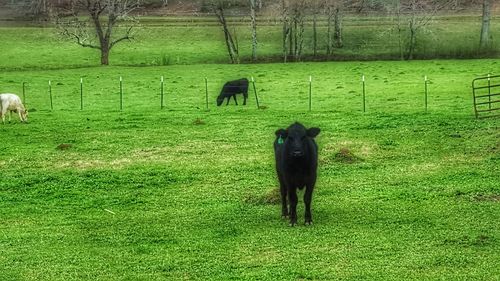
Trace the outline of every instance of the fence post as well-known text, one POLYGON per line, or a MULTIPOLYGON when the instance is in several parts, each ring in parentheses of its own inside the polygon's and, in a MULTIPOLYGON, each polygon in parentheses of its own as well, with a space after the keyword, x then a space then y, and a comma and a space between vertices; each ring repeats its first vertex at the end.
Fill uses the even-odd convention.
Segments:
POLYGON ((205 79, 205 88, 206 104, 206 110, 208 110, 208 81, 206 76, 205 79))
POLYGON ((489 107, 490 111, 492 109, 491 104, 492 104, 491 97, 491 87, 490 74, 488 74, 488 95, 489 103, 489 107))
POLYGON ((23 82, 22 85, 22 90, 23 100, 23 104, 26 105, 25 90, 25 86, 26 82, 23 82))
POLYGON ((363 108, 363 112, 366 112, 366 92, 365 79, 365 75, 362 75, 362 96, 363 108))
POLYGON ((80 105, 80 109, 83 110, 83 79, 81 76, 80 83, 80 99, 81 101, 80 105))
POLYGON ((52 111, 53 109, 53 104, 52 91, 51 86, 51 82, 49 79, 48 83, 49 89, 49 93, 50 105, 52 111))
POLYGON ((428 98, 429 94, 429 90, 427 84, 428 86, 429 80, 427 79, 427 75, 425 75, 424 78, 425 96, 424 94, 425 108, 425 112, 427 112, 428 98))
POLYGON ((124 109, 123 108, 123 80, 121 75, 120 77, 120 110, 124 109))
POLYGON ((164 76, 161 76, 161 85, 160 89, 161 93, 161 107, 159 108, 163 109, 164 107, 164 76))
POLYGON ((309 111, 311 111, 312 105, 312 77, 310 74, 309 81, 309 111))
POLYGON ((255 85, 255 81, 253 76, 252 75, 251 79, 253 86, 253 88, 255 96, 257 107, 257 109, 260 109, 259 101, 255 85))

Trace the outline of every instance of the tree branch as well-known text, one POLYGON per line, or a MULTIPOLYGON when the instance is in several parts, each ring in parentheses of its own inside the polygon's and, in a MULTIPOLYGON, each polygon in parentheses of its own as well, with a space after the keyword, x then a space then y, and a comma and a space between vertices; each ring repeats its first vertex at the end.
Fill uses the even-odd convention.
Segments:
POLYGON ((130 26, 127 31, 125 36, 121 37, 122 38, 117 39, 110 43, 110 45, 109 49, 112 49, 113 46, 118 43, 122 41, 127 40, 131 41, 133 38, 134 40, 133 36, 130 35, 133 27, 131 26, 130 26))
POLYGON ((82 36, 75 32, 70 32, 68 29, 64 28, 63 30, 63 34, 68 37, 75 39, 77 44, 83 47, 86 47, 96 49, 101 49, 100 46, 94 45, 90 43, 86 43, 82 36))

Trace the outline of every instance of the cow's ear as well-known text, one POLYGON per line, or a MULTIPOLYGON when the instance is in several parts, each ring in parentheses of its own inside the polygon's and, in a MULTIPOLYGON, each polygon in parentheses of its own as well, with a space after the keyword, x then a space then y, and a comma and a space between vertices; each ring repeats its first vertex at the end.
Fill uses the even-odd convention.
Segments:
POLYGON ((277 137, 280 138, 278 137, 286 138, 287 136, 287 131, 284 129, 278 129, 275 133, 276 137, 277 137))
POLYGON ((320 129, 315 127, 314 127, 307 129, 307 134, 308 136, 313 138, 317 136, 320 132, 320 129))

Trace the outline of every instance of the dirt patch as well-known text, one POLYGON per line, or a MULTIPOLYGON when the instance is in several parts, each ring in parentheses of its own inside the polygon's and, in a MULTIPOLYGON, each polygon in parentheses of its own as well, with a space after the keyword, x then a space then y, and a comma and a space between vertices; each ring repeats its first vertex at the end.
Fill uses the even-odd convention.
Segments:
POLYGON ((197 118, 193 123, 193 125, 204 125, 206 124, 205 121, 201 120, 203 119, 197 118))
POLYGON ((56 148, 58 150, 65 150, 69 149, 74 145, 66 143, 61 143, 63 144, 59 144, 56 148))
POLYGON ((337 162, 348 164, 352 164, 354 163, 361 162, 363 159, 355 155, 354 154, 350 149, 346 147, 342 147, 334 156, 334 160, 337 162))
POLYGON ((474 196, 471 198, 475 201, 482 202, 500 202, 500 195, 498 194, 479 194, 474 196))
POLYGON ((463 199, 468 200, 474 202, 496 202, 496 203, 500 202, 500 194, 493 194, 473 193, 469 193, 460 191, 456 191, 455 193, 455 197, 459 199, 463 199))
POLYGON ((451 245, 467 247, 476 246, 486 246, 494 242, 494 238, 484 234, 480 234, 476 236, 472 236, 465 235, 461 237, 444 239, 443 244, 447 245, 451 245))
POLYGON ((244 197, 243 201, 248 204, 261 205, 267 205, 272 204, 270 205, 279 204, 281 201, 279 188, 275 188, 261 195, 249 194, 244 197))

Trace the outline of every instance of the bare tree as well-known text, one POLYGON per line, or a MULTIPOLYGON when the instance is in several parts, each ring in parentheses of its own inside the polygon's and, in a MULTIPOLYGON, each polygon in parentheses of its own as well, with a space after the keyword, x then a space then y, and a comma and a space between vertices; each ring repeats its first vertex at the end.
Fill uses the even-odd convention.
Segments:
POLYGON ((434 17, 437 12, 443 9, 452 3, 452 0, 396 0, 392 3, 396 16, 396 20, 400 46, 400 51, 402 58, 409 60, 413 60, 417 44, 418 35, 423 28, 427 26, 434 17))
POLYGON ((294 57, 295 61, 300 61, 302 56, 303 48, 305 25, 305 15, 307 4, 306 0, 297 0, 293 3, 292 10, 293 32, 292 31, 293 37, 293 42, 294 40, 293 48, 290 49, 294 57))
POLYGON ((282 10, 281 8, 283 27, 283 49, 284 61, 286 62, 288 56, 293 57, 295 61, 300 61, 302 56, 304 36, 305 26, 305 19, 307 4, 306 0, 282 0, 282 10))
POLYGON ((74 40, 78 45, 99 50, 101 54, 101 65, 109 65, 109 54, 112 48, 118 43, 127 40, 133 39, 132 32, 133 27, 137 24, 130 15, 131 12, 139 7, 139 1, 125 0, 76 0, 72 6, 72 17, 57 17, 57 24, 61 34, 66 37, 74 40), (81 19, 78 15, 79 10, 83 10, 90 17, 81 19), (127 22, 128 25, 121 28, 118 27, 119 23, 127 22), (121 29, 122 32, 118 34, 116 31, 121 29))
POLYGON ((483 2, 482 7, 483 5, 482 14, 482 23, 480 41, 480 46, 482 49, 487 48, 491 46, 492 38, 490 31, 491 10, 492 2, 491 0, 483 0, 483 2))
POLYGON ((310 0, 308 4, 312 13, 312 19, 313 39, 313 56, 317 56, 318 42, 318 17, 321 11, 322 5, 322 1, 320 0, 310 0))
POLYGON ((225 10, 228 5, 229 7, 229 2, 222 0, 213 0, 210 4, 211 9, 217 18, 222 27, 224 33, 226 46, 232 64, 240 62, 239 53, 239 47, 236 39, 236 35, 231 33, 229 29, 225 14, 225 10))
POLYGON ((252 32, 252 61, 256 61, 257 59, 257 32, 256 13, 256 0, 249 0, 250 2, 250 13, 252 32))
POLYGON ((288 40, 290 32, 290 27, 291 27, 288 9, 289 9, 288 5, 287 0, 282 0, 281 3, 281 18, 283 26, 282 33, 282 43, 283 59, 285 64, 287 62, 288 54, 287 40, 288 40))
POLYGON ((22 1, 17 1, 16 5, 18 10, 23 14, 32 18, 36 20, 48 20, 52 16, 53 8, 53 1, 47 0, 26 0, 22 1))
POLYGON ((325 11, 327 18, 327 34, 326 55, 332 55, 334 48, 343 48, 343 33, 342 24, 343 18, 342 11, 344 7, 344 0, 325 0, 325 11))

